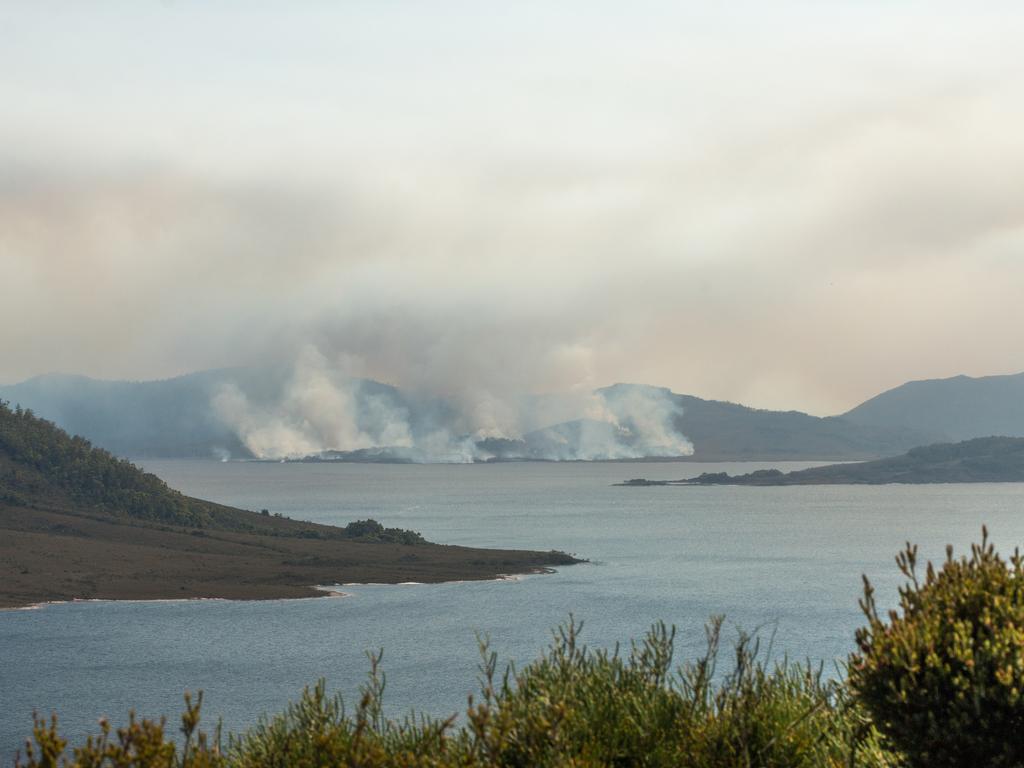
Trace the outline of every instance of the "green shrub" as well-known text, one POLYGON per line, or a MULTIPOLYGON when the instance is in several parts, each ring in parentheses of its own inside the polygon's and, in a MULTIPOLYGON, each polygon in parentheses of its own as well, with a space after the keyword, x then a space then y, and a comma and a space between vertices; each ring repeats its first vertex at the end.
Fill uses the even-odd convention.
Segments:
POLYGON ((129 717, 129 725, 118 729, 112 737, 112 728, 106 719, 100 720, 100 735, 89 736, 82 746, 73 748, 70 759, 65 754, 67 741, 59 735, 55 714, 49 721, 34 716, 33 740, 26 743, 26 762, 22 763, 19 756, 15 763, 15 768, 56 768, 60 765, 70 768, 228 768, 218 746, 219 734, 213 744, 198 728, 202 694, 193 705, 190 695, 186 694, 181 731, 185 740, 180 750, 165 735, 165 721, 137 720, 132 712, 129 717))
POLYGON ((922 582, 917 575, 917 547, 909 545, 897 558, 899 568, 909 581, 899 591, 899 609, 882 618, 877 609, 873 590, 866 577, 863 607, 869 625, 856 633, 859 652, 851 658, 849 677, 852 688, 886 738, 905 755, 911 767, 1024 766, 1024 572, 1019 551, 1007 563, 994 551, 983 528, 982 544, 972 546, 970 557, 955 558, 948 547, 946 561, 938 571, 928 562, 922 582))
POLYGON ((478 765, 459 758, 463 753, 457 748, 458 732, 452 733, 453 717, 442 722, 424 718, 396 721, 385 718, 381 712, 385 678, 379 669, 380 655, 370 654, 371 671, 368 682, 362 687, 359 704, 352 715, 347 715, 341 696, 327 696, 323 679, 314 687, 305 689, 299 701, 289 705, 283 713, 263 720, 240 737, 232 737, 225 752, 225 768, 333 768, 337 766, 358 766, 362 768, 443 768, 478 765))
MULTIPOLYGON (((722 620, 714 620, 708 628, 706 653, 694 661, 672 670, 674 631, 659 623, 626 653, 587 650, 578 639, 582 625, 571 621, 557 631, 548 651, 519 671, 510 666, 499 676, 496 655, 482 642, 481 695, 478 702, 470 701, 463 726, 456 726, 456 717, 443 720, 411 717, 396 722, 381 714, 385 679, 379 668, 380 655, 371 656, 371 674, 354 711, 348 714, 340 697, 327 696, 323 682, 305 691, 299 701, 224 744, 198 732, 198 707, 189 704, 182 724, 187 747, 178 750, 164 737, 163 724, 134 720, 111 742, 107 725, 101 737, 74 751, 70 768, 326 768, 353 766, 388 768, 519 768, 625 766, 705 768, 883 768, 891 764, 879 749, 875 733, 839 683, 824 680, 819 671, 798 663, 770 665, 759 659, 757 643, 742 635, 737 643, 733 668, 720 678, 715 674, 722 620)), ((37 721, 36 742, 25 768, 54 767, 65 746, 53 722, 37 721)))
POLYGON ((785 661, 772 665, 760 658, 757 642, 742 634, 736 644, 732 670, 719 679, 716 673, 722 622, 718 617, 707 628, 707 651, 699 658, 672 671, 674 631, 659 623, 626 655, 588 650, 578 643, 578 626, 571 622, 560 630, 548 652, 518 673, 507 673, 500 686, 494 686, 494 656, 486 658, 482 705, 468 714, 481 765, 506 766, 685 766, 689 768, 815 768, 888 765, 865 718, 848 699, 839 683, 825 680, 818 669, 785 661))
POLYGON ((386 528, 380 523, 373 519, 353 521, 346 525, 341 532, 342 537, 355 540, 394 543, 411 545, 427 543, 420 533, 409 530, 396 528, 386 528))

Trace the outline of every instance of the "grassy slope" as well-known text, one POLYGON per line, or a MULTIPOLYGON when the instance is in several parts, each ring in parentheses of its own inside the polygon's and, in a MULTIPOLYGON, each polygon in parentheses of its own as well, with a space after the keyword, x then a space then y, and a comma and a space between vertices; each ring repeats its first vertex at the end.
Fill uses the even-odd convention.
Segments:
POLYGON ((254 513, 184 496, 154 477, 35 416, 0 405, 0 607, 76 598, 148 599, 196 597, 259 598, 301 597, 318 594, 309 585, 342 582, 394 582, 492 578, 501 574, 532 572, 549 566, 577 562, 563 553, 478 549, 428 544, 411 532, 354 525, 338 528, 254 513))

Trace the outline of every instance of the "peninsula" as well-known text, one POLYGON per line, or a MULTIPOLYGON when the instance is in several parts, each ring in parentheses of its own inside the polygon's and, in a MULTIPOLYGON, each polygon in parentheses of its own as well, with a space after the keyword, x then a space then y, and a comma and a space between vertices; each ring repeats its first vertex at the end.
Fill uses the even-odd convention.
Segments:
POLYGON ((189 497, 168 487, 163 481, 26 411, 0 402, 0 609, 76 599, 167 599, 200 598, 259 599, 310 597, 327 594, 314 586, 358 582, 394 583, 492 579, 505 575, 545 572, 553 566, 574 564, 581 561, 562 552, 483 549, 432 544, 413 532, 386 527, 372 520, 356 521, 342 528, 294 520, 264 512, 251 512, 189 497))
POLYGON ((632 487, 675 485, 737 485, 760 486, 849 484, 864 484, 868 485, 1003 482, 1024 482, 1024 438, 1000 437, 985 437, 954 443, 942 443, 914 448, 900 456, 856 463, 833 464, 785 473, 775 469, 760 470, 742 475, 730 475, 726 473, 705 473, 695 478, 683 480, 648 480, 644 478, 631 479, 617 485, 632 487))

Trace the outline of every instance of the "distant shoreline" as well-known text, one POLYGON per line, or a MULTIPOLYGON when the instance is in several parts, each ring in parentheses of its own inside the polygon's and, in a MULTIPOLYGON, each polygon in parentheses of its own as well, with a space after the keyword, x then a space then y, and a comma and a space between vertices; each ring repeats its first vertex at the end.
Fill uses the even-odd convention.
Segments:
POLYGON ((540 464, 637 464, 670 463, 716 464, 727 463, 847 463, 879 459, 877 453, 856 458, 820 456, 820 455, 774 457, 756 456, 685 456, 606 459, 581 459, 501 458, 463 462, 418 462, 406 459, 374 459, 322 458, 311 457, 278 459, 242 458, 225 460, 214 457, 133 457, 132 461, 143 463, 147 461, 202 461, 212 463, 286 464, 326 464, 424 466, 477 466, 484 465, 533 463, 540 464))
POLYGON ((938 443, 912 449, 903 455, 870 461, 838 463, 787 472, 776 469, 762 469, 741 475, 730 475, 724 472, 704 473, 694 478, 675 480, 652 480, 636 478, 615 484, 624 487, 729 485, 734 486, 888 485, 893 484, 913 485, 987 483, 1024 483, 1024 438, 994 436, 952 443, 938 443))
MULTIPOLYGON (((267 602, 277 600, 285 600, 289 602, 328 599, 345 599, 354 597, 354 593, 342 591, 336 586, 314 585, 309 587, 314 593, 305 596, 289 597, 248 597, 244 598, 204 597, 144 598, 75 598, 55 600, 48 600, 22 605, 5 605, 0 598, 0 612, 34 611, 65 605, 98 604, 114 603, 121 604, 150 604, 165 603, 170 604, 204 602, 238 603, 243 602, 267 602)), ((424 586, 435 584, 459 584, 480 581, 492 581, 496 582, 519 581, 525 576, 554 574, 558 571, 553 568, 538 568, 529 572, 518 574, 501 574, 489 579, 454 579, 441 582, 408 581, 402 582, 346 582, 339 587, 424 586)))

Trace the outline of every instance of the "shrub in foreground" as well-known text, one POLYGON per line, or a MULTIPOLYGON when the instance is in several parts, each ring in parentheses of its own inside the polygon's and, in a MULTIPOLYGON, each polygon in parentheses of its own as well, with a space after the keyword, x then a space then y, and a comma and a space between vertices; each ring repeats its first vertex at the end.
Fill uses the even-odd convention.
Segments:
POLYGON ((626 655, 589 650, 578 643, 577 625, 571 623, 560 629, 555 642, 540 659, 495 687, 493 679, 494 656, 486 657, 482 706, 470 709, 469 718, 481 764, 508 766, 610 765, 719 767, 744 766, 778 767, 885 766, 870 730, 835 682, 824 680, 819 671, 798 663, 771 665, 759 659, 757 643, 742 635, 736 644, 733 669, 715 683, 721 623, 718 618, 707 627, 707 652, 699 659, 672 671, 674 631, 659 623, 626 655))
POLYGON ((180 749, 165 736, 166 721, 137 720, 131 713, 128 725, 118 729, 112 734, 112 728, 105 718, 100 720, 100 735, 89 736, 82 746, 74 748, 70 757, 65 755, 67 742, 59 733, 55 714, 49 721, 36 716, 33 732, 33 740, 26 743, 27 763, 17 759, 15 765, 45 768, 55 768, 59 765, 80 768, 220 768, 226 765, 220 754, 219 746, 210 742, 206 734, 198 730, 202 694, 193 705, 190 695, 186 694, 181 730, 184 737, 184 746, 180 749))
POLYGON ((849 672, 850 684, 884 736, 905 755, 910 767, 1024 766, 1024 568, 1018 551, 1006 562, 994 551, 983 528, 982 544, 972 546, 970 557, 953 558, 952 548, 947 548, 947 559, 937 571, 929 561, 922 581, 917 572, 917 547, 909 545, 897 558, 899 568, 909 581, 899 590, 899 608, 884 618, 878 614, 872 587, 865 577, 863 608, 869 625, 856 633, 859 652, 852 657, 849 672))
MULTIPOLYGON (((190 704, 183 719, 186 746, 176 751, 164 737, 163 724, 134 720, 111 741, 107 732, 74 751, 68 764, 77 768, 263 767, 314 768, 333 766, 452 768, 575 766, 686 766, 692 768, 815 768, 892 765, 879 748, 875 732, 838 683, 823 679, 819 671, 801 664, 770 664, 760 659, 756 641, 741 636, 727 674, 715 675, 722 621, 715 619, 707 629, 707 653, 673 670, 674 631, 659 623, 627 652, 590 650, 579 642, 580 624, 571 621, 557 631, 550 647, 537 660, 518 670, 508 666, 499 676, 496 655, 482 643, 481 697, 470 701, 463 723, 411 717, 398 721, 383 717, 381 705, 384 686, 378 656, 371 657, 371 674, 355 710, 348 714, 340 698, 327 695, 322 681, 279 715, 264 720, 239 737, 209 739, 197 730, 198 708, 190 704)), ((35 746, 23 767, 55 766, 65 746, 52 722, 37 721, 35 746)))

